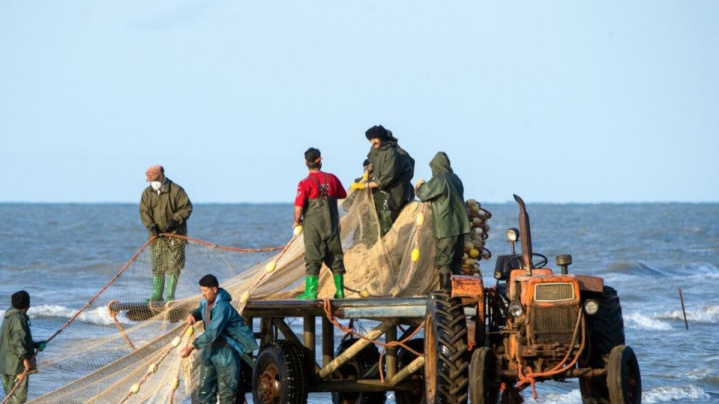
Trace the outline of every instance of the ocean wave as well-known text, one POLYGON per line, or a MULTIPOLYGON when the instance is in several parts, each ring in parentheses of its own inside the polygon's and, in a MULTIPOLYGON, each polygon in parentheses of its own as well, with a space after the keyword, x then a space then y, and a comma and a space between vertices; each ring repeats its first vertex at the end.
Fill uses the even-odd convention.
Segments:
POLYGON ((661 321, 653 316, 649 316, 639 313, 635 312, 624 315, 624 324, 626 328, 644 330, 671 330, 672 328, 671 324, 661 321))
POLYGON ((525 399, 524 403, 531 404, 573 404, 581 401, 581 395, 579 390, 574 390, 567 393, 549 393, 539 394, 538 400, 534 400, 530 392, 529 397, 525 397, 529 394, 523 392, 523 396, 525 399))
POLYGON ((619 274, 633 276, 663 276, 667 274, 659 269, 648 265, 642 262, 614 262, 606 269, 606 273, 611 274, 619 274))
MULTIPOLYGON (((699 323, 715 324, 719 322, 719 306, 707 306, 696 310, 690 310, 686 311, 686 317, 688 321, 699 323)), ((666 319, 680 321, 684 322, 684 313, 680 310, 676 310, 663 313, 656 314, 656 318, 661 319, 666 319)))
MULTIPOLYGON (((62 306, 54 305, 41 305, 30 307, 28 314, 31 319, 49 319, 56 318, 68 320, 79 311, 62 306)), ((110 316, 106 307, 98 307, 87 310, 79 315, 75 320, 76 321, 97 325, 113 325, 114 321, 110 316)), ((123 312, 117 316, 118 321, 123 324, 134 324, 134 322, 126 318, 123 312)), ((1 315, 4 315, 4 311, 0 311, 1 315)))
POLYGON ((692 385, 678 387, 668 386, 655 387, 642 392, 642 401, 645 403, 655 403, 690 400, 707 400, 711 398, 710 395, 700 388, 692 385))

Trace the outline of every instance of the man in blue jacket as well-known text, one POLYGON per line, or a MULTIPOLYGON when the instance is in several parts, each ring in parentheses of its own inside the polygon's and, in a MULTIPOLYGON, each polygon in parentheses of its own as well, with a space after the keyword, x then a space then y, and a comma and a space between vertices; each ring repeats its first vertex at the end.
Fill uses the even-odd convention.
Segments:
POLYGON ((258 348, 251 329, 246 324, 244 320, 230 303, 232 299, 229 293, 220 287, 217 278, 209 273, 199 280, 200 288, 203 298, 199 307, 191 312, 185 320, 189 325, 199 320, 203 321, 205 331, 194 340, 192 344, 184 348, 181 352, 181 357, 187 357, 194 349, 203 349, 197 398, 199 403, 216 403, 219 398, 219 403, 234 403, 236 394, 239 387, 240 369, 240 355, 258 348))

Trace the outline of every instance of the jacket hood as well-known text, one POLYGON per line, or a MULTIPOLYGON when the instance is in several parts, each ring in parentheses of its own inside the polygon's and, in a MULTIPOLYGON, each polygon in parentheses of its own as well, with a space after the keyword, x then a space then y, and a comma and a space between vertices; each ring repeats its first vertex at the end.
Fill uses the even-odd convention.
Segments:
POLYGON ((443 152, 438 152, 429 164, 433 176, 443 173, 452 173, 453 171, 450 165, 449 157, 443 152))
POLYGON ((231 295, 227 291, 222 288, 219 288, 218 291, 218 295, 216 299, 216 300, 225 301, 229 303, 232 299, 231 295))
POLYGON ((14 307, 11 307, 5 312, 4 317, 4 318, 8 318, 18 313, 25 315, 27 314, 23 313, 22 312, 22 311, 14 307))

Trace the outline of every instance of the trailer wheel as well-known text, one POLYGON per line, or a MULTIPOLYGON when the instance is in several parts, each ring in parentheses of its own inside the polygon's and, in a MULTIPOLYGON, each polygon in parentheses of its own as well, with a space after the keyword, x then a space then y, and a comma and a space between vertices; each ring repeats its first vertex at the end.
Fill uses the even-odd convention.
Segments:
POLYGON ((307 397, 307 392, 305 388, 303 369, 303 358, 299 351, 291 342, 284 340, 271 340, 260 349, 253 371, 253 379, 252 386, 254 403, 269 404, 281 403, 294 404, 306 403, 307 397))
POLYGON ((641 376, 638 362, 632 347, 621 345, 613 348, 609 356, 607 375, 607 382, 611 403, 618 403, 637 404, 641 402, 641 376))
POLYGON ((445 404, 466 403, 468 396, 468 375, 467 336, 466 323, 462 304, 459 299, 450 297, 447 293, 436 291, 430 295, 427 305, 427 313, 425 319, 425 369, 426 397, 428 403, 445 404))
MULTIPOLYGON (((416 404, 425 402, 425 392, 423 387, 413 391, 395 391, 395 398, 396 404, 416 404)), ((397 350, 397 358, 398 370, 401 370, 410 364, 417 356, 410 351, 402 347, 397 350)), ((405 342, 404 344, 411 349, 422 354, 424 351, 424 338, 417 338, 405 342)), ((423 375, 418 370, 417 374, 412 377, 422 379, 423 375)))
MULTIPOLYGON (((343 380, 359 380, 379 362, 379 352, 376 346, 372 344, 367 346, 361 351, 338 369, 342 376, 343 380)), ((332 404, 382 404, 386 402, 386 392, 332 392, 332 404)), ((354 338, 350 338, 341 342, 336 351, 335 358, 344 352, 358 340, 354 338)), ((366 379, 379 379, 379 373, 374 371, 371 376, 363 377, 366 379)))
POLYGON ((499 391, 501 382, 499 376, 498 361, 493 351, 485 347, 481 347, 474 350, 472 354, 469 369, 469 395, 471 404, 496 404, 499 397, 499 391))
MULTIPOLYGON (((594 316, 586 316, 589 328, 589 354, 585 361, 588 366, 597 369, 606 367, 606 359, 614 347, 624 345, 625 338, 622 311, 619 298, 615 289, 606 285, 601 296, 596 296, 599 306, 599 310, 594 316)), ((605 377, 588 378, 579 378, 580 389, 583 404, 598 404, 609 403, 609 392, 605 377)))

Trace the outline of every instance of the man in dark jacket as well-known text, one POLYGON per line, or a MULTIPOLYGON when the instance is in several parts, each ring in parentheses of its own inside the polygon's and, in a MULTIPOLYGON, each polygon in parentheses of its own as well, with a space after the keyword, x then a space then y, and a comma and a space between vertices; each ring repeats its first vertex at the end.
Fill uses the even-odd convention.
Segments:
MULTIPOLYGON (((369 176, 366 186, 371 189, 375 207, 380 225, 380 233, 383 237, 391 228, 401 210, 414 196, 411 180, 414 173, 414 160, 405 150, 398 146, 398 139, 393 136, 392 132, 379 125, 368 129, 365 134, 372 146, 368 155, 368 164, 367 169, 369 176)), ((352 184, 352 189, 365 189, 365 184, 356 182, 352 184)))
POLYGON ((203 297, 199 307, 191 312, 186 319, 186 323, 191 324, 202 319, 205 331, 194 340, 192 344, 182 349, 180 354, 183 358, 189 356, 194 349, 202 349, 202 356, 199 383, 197 394, 197 403, 216 403, 218 399, 220 403, 234 403, 239 386, 241 365, 239 357, 258 348, 252 331, 246 324, 244 320, 230 303, 232 298, 228 292, 219 287, 219 282, 214 275, 208 274, 199 280, 200 289, 203 297))
POLYGON ((29 374, 36 370, 34 363, 35 349, 43 350, 45 346, 45 341, 34 342, 29 326, 30 322, 27 312, 30 306, 30 295, 22 289, 11 296, 12 307, 6 311, 2 325, 2 332, 0 336, 0 372, 3 386, 6 397, 10 394, 17 382, 19 384, 12 396, 8 398, 7 403, 23 403, 27 400, 29 374))
MULTIPOLYGON (((148 231, 148 238, 156 237, 161 233, 169 233, 187 236, 187 222, 192 212, 193 206, 188 196, 183 188, 165 176, 163 167, 159 165, 150 167, 146 172, 146 181, 151 184, 143 191, 139 207, 140 215, 143 224, 148 231)), ((165 275, 167 275, 167 301, 173 300, 180 273, 185 264, 185 239, 174 237, 160 237, 150 245, 151 250, 153 281, 153 292, 150 301, 162 301, 165 287, 165 275)))
POLYGON ((440 288, 447 291, 451 289, 450 277, 452 273, 461 275, 461 267, 464 250, 464 236, 471 231, 467 212, 465 208, 462 182, 458 176, 453 173, 448 156, 443 152, 438 152, 429 164, 432 172, 432 177, 429 182, 418 181, 415 191, 421 202, 431 202, 433 230, 435 238, 435 264, 439 272, 440 288))
POLYGON ((308 177, 299 182, 294 207, 294 221, 293 228, 303 224, 306 272, 305 292, 296 298, 301 299, 316 299, 320 270, 323 263, 332 270, 336 289, 335 299, 344 299, 343 275, 345 271, 340 234, 338 204, 337 200, 346 198, 346 191, 340 181, 335 175, 321 171, 322 165, 322 159, 320 151, 315 148, 309 148, 305 153, 305 163, 309 171, 308 177))

